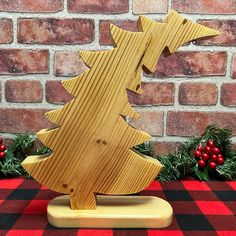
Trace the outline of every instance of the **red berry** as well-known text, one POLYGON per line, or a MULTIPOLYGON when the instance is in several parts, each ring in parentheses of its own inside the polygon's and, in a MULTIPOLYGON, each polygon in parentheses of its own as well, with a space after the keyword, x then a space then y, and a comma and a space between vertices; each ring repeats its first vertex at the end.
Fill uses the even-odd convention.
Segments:
POLYGON ((217 165, 216 164, 215 162, 209 162, 209 167, 214 170, 215 170, 217 165))
POLYGON ((202 158, 205 162, 206 161, 209 159, 209 154, 205 153, 202 154, 202 158))
POLYGON ((211 148, 208 146, 207 146, 204 151, 206 152, 204 153, 210 153, 211 152, 211 148))
POLYGON ((202 146, 197 146, 197 151, 198 151, 202 152, 203 150, 202 146))
POLYGON ((210 148, 214 147, 214 143, 213 140, 208 140, 207 142, 207 146, 212 147, 210 148))
POLYGON ((217 158, 223 158, 223 155, 221 153, 217 155, 217 158))
POLYGON ((5 156, 5 152, 0 152, 0 159, 3 159, 5 156))
POLYGON ((4 143, 3 142, 3 139, 1 137, 0 139, 0 144, 4 143))
POLYGON ((200 168, 204 168, 206 164, 204 160, 200 160, 198 161, 198 165, 200 168))
POLYGON ((216 162, 217 160, 217 156, 214 154, 212 154, 211 157, 211 161, 216 162))
POLYGON ((224 159, 221 157, 217 159, 217 163, 221 165, 225 164, 224 163, 224 159))
POLYGON ((220 153, 220 149, 216 147, 213 148, 213 153, 215 154, 219 154, 220 153))
POLYGON ((195 158, 199 159, 201 156, 202 155, 200 151, 195 151, 194 154, 195 158))
POLYGON ((4 145, 0 145, 0 152, 4 152, 6 150, 6 146, 4 145))

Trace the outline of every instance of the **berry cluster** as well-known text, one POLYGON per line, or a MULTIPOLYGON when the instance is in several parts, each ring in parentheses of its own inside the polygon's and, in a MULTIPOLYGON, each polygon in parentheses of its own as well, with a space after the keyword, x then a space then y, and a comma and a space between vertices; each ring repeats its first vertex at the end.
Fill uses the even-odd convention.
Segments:
POLYGON ((224 159, 220 149, 214 145, 214 144, 213 140, 209 140, 208 139, 207 144, 201 146, 197 146, 197 148, 194 152, 194 156, 198 161, 198 167, 203 169, 207 164, 211 169, 215 170, 217 166, 217 164, 219 165, 223 165, 224 163, 224 159))
POLYGON ((6 147, 7 146, 3 145, 3 141, 1 137, 0 140, 0 160, 5 158, 5 155, 6 147))

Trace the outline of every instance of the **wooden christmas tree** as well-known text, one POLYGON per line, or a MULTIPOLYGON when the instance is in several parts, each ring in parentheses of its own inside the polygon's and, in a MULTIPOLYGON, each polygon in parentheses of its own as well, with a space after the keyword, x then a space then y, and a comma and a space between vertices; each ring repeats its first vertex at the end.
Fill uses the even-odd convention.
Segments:
POLYGON ((130 126, 123 118, 125 116, 134 118, 138 117, 129 104, 126 91, 127 89, 137 93, 141 93, 141 72, 144 67, 150 71, 154 71, 159 57, 164 50, 174 54, 178 47, 189 41, 202 37, 217 35, 217 31, 200 25, 187 20, 172 9, 162 24, 142 16, 138 17, 138 32, 129 32, 112 25, 111 30, 112 38, 116 47, 112 50, 91 52, 81 51, 80 56, 89 68, 86 72, 75 78, 61 82, 65 89, 75 98, 61 108, 46 113, 46 117, 52 122, 58 125, 56 129, 42 130, 36 136, 47 146, 51 148, 52 154, 45 156, 31 156, 26 158, 22 165, 34 178, 54 191, 69 194, 72 209, 96 209, 96 194, 127 194, 139 192, 151 182, 163 167, 158 161, 135 152, 132 147, 150 139, 150 135, 130 126))

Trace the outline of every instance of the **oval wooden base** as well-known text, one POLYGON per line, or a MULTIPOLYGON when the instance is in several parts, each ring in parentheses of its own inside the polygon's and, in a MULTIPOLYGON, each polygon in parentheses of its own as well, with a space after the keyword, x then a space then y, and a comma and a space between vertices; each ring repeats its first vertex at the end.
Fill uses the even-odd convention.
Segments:
POLYGON ((146 196, 97 196, 97 210, 71 210, 70 205, 69 198, 66 194, 65 196, 61 196, 54 199, 49 203, 47 210, 47 215, 49 223, 57 227, 67 227, 96 228, 163 228, 169 226, 172 220, 173 212, 172 208, 168 202, 158 197, 146 196))

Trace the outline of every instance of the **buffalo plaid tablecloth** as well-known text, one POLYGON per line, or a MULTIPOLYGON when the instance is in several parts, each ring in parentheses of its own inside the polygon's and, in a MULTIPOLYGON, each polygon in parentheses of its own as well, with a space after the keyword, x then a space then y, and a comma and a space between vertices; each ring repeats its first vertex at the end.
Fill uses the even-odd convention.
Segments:
POLYGON ((46 210, 48 202, 59 194, 49 190, 33 180, 22 178, 15 178, 13 179, 6 179, 0 180, 0 236, 5 235, 11 236, 15 235, 20 236, 37 236, 41 235, 72 236, 76 235, 81 236, 160 236, 164 235, 169 236, 193 235, 200 236, 216 235, 225 236, 236 236, 236 181, 222 182, 218 181, 206 182, 199 182, 194 180, 176 181, 165 183, 154 182, 145 190, 138 195, 150 195, 160 197, 169 201, 173 208, 174 212, 174 216, 172 224, 168 228, 162 229, 64 229, 56 228, 47 223, 46 210))

